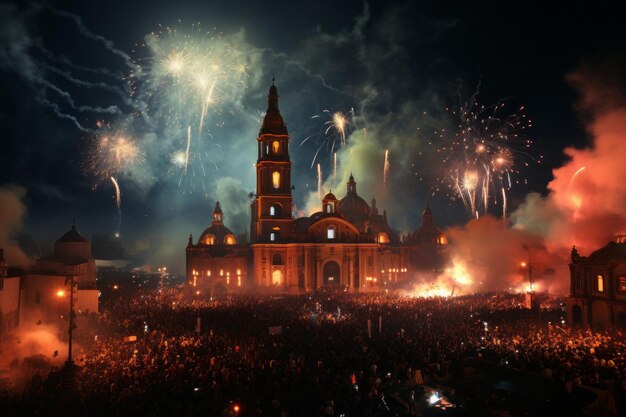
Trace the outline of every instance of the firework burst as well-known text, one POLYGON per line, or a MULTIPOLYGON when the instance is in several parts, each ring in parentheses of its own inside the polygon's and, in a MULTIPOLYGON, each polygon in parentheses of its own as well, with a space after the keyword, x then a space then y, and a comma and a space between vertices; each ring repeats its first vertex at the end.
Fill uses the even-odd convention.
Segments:
POLYGON ((310 168, 312 168, 318 160, 323 149, 327 149, 329 158, 332 162, 333 166, 333 172, 336 172, 336 152, 341 148, 348 144, 348 139, 352 130, 351 128, 354 124, 354 109, 346 113, 340 111, 332 112, 329 110, 324 110, 319 114, 311 117, 312 120, 322 120, 323 122, 318 128, 316 133, 308 136, 300 143, 299 147, 301 147, 306 143, 311 141, 315 143, 317 147, 312 159, 310 168))
POLYGON ((501 205, 503 218, 507 217, 507 192, 517 183, 526 181, 522 175, 523 168, 528 166, 530 161, 541 162, 541 156, 538 160, 529 153, 533 142, 525 133, 532 125, 531 120, 526 116, 524 106, 512 112, 507 112, 504 102, 488 107, 480 105, 473 96, 470 101, 453 110, 447 109, 449 116, 456 121, 457 128, 451 135, 444 129, 435 132, 436 138, 431 141, 427 156, 438 162, 440 175, 436 178, 433 188, 433 194, 443 190, 452 201, 458 200, 462 201, 470 217, 478 217, 487 213, 492 206, 501 205))
POLYGON ((134 139, 127 135, 120 133, 116 133, 111 135, 103 135, 96 138, 91 149, 89 150, 86 161, 86 170, 96 178, 97 183, 108 180, 111 177, 129 173, 139 165, 144 162, 144 154, 134 139))
POLYGON ((166 151, 170 156, 168 173, 175 175, 180 174, 178 185, 182 192, 190 194, 199 187, 206 195, 207 171, 205 164, 210 163, 217 168, 216 159, 210 156, 215 154, 217 131, 225 125, 227 119, 234 116, 241 107, 241 98, 247 86, 249 65, 252 59, 239 35, 226 36, 215 31, 206 31, 198 24, 194 24, 189 28, 163 27, 147 36, 145 43, 137 47, 137 70, 132 73, 130 79, 133 86, 133 94, 138 102, 142 103, 142 119, 146 121, 151 129, 161 132, 169 141, 170 148, 166 151))

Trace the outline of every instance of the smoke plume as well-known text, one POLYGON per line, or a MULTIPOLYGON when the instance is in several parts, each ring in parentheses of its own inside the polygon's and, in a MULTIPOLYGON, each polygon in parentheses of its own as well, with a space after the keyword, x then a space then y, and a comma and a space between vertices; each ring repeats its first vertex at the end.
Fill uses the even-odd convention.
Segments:
POLYGON ((4 255, 8 265, 24 265, 29 263, 29 259, 23 252, 13 238, 16 233, 21 230, 24 217, 26 213, 26 207, 23 202, 26 192, 24 188, 13 185, 0 186, 0 248, 4 248, 4 255))

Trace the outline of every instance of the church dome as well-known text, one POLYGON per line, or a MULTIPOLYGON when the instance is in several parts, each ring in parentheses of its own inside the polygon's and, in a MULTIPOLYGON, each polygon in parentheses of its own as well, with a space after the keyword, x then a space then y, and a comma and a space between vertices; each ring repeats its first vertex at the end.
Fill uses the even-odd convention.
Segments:
POLYGON ((219 201, 218 201, 214 209, 212 224, 203 231, 197 244, 212 245, 233 245, 237 243, 235 235, 223 223, 223 213, 219 201))
POLYGON ((236 239, 232 231, 222 224, 213 224, 206 228, 203 232, 199 240, 198 244, 215 245, 229 245, 236 244, 236 239))
POLYGON ((412 235, 408 238, 410 243, 422 243, 445 244, 445 237, 439 228, 434 225, 432 211, 427 203, 422 216, 422 226, 416 229, 412 235))
POLYGON ((368 219, 370 215, 370 208, 366 201, 357 194, 356 187, 356 183, 352 174, 351 173, 347 186, 347 194, 339 202, 339 212, 348 219, 352 223, 360 225, 368 219))

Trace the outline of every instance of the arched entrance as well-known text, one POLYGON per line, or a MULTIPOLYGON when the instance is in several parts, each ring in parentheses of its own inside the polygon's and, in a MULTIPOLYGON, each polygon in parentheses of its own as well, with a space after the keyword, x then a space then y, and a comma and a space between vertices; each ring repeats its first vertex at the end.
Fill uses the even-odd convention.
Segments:
POLYGON ((279 286, 283 285, 283 277, 282 270, 278 269, 275 269, 272 273, 272 285, 275 286, 279 286))
POLYGON ((329 261, 324 265, 323 272, 323 286, 336 286, 340 285, 340 268, 338 264, 333 261, 329 261))
POLYGON ((574 305, 572 308, 572 325, 576 327, 578 327, 582 326, 582 320, 583 314, 582 309, 579 305, 574 305))

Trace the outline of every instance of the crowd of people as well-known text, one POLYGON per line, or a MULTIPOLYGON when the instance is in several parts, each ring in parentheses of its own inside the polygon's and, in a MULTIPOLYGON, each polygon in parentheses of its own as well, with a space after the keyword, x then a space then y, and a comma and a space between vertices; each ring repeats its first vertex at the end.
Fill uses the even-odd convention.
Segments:
MULTIPOLYGON (((363 294, 323 291, 301 295, 233 296, 218 300, 203 298, 180 288, 143 291, 129 297, 117 296, 104 303, 99 319, 76 331, 84 355, 78 357, 80 394, 75 397, 82 414, 93 416, 229 415, 254 416, 356 416, 403 415, 419 413, 415 398, 422 382, 435 386, 450 376, 463 381, 465 368, 484 362, 528 373, 548 382, 555 390, 569 395, 576 386, 587 385, 608 391, 616 401, 616 411, 622 407, 626 380, 626 341, 622 334, 567 328, 558 300, 548 300, 540 310, 525 310, 521 294, 486 294, 456 297, 412 298, 386 294, 363 294)), ((62 396, 38 378, 22 393, 0 397, 1 415, 37 413, 42 415, 51 410, 49 404, 62 396)))

